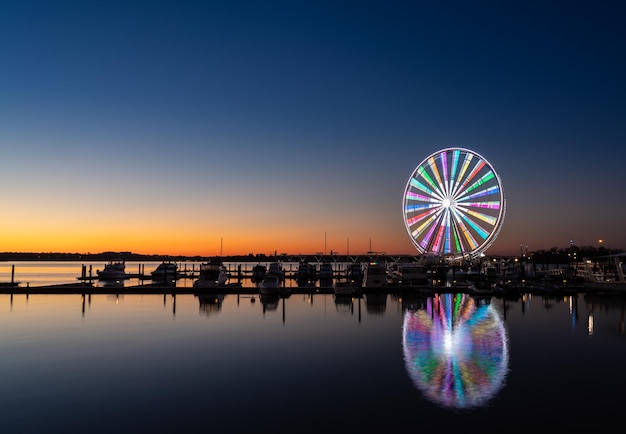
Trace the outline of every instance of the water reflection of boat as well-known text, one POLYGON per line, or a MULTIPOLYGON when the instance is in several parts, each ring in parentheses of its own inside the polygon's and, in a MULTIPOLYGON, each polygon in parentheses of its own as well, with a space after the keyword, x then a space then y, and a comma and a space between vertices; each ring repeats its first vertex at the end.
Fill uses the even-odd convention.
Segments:
POLYGON ((366 293, 365 295, 366 309, 368 313, 373 314, 381 314, 385 312, 386 308, 386 303, 388 295, 386 292, 374 292, 370 293, 366 293))
POLYGON ((259 297, 263 307, 263 312, 268 311, 272 311, 277 310, 281 298, 280 295, 280 291, 275 293, 261 293, 259 297))
POLYGON ((125 260, 112 260, 105 264, 104 270, 96 270, 97 275, 100 279, 111 280, 118 280, 127 278, 125 271, 125 260))
POLYGON ((334 300, 337 312, 353 312, 353 294, 334 294, 334 300))
POLYGON ((109 289, 122 288, 124 288, 124 279, 114 280, 116 279, 101 279, 101 283, 98 286, 109 289))
POLYGON ((199 273, 198 279, 194 282, 193 287, 198 288, 214 287, 225 286, 230 276, 226 268, 220 259, 214 258, 207 262, 201 263, 199 273))
POLYGON ((222 304, 226 294, 218 293, 211 293, 209 294, 197 294, 194 296, 198 297, 199 302, 199 306, 200 312, 207 315, 211 313, 217 312, 221 310, 222 304))

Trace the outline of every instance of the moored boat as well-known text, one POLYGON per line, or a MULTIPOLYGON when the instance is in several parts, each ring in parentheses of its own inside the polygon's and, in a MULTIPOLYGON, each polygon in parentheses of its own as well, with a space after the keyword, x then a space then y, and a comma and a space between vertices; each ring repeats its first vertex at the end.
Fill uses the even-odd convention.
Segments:
POLYGON ((352 283, 356 287, 362 286, 364 275, 362 264, 357 262, 352 262, 347 265, 346 269, 345 274, 346 279, 352 283))
POLYGON ((251 281, 254 283, 259 283, 262 281, 266 274, 267 269, 266 265, 258 264, 253 267, 252 272, 251 281))
POLYGON ((261 294, 280 294, 281 290, 281 281, 279 277, 275 275, 269 274, 268 273, 262 281, 260 285, 260 290, 259 290, 261 294))
POLYGON ((295 276, 296 281, 300 284, 305 284, 309 282, 312 282, 316 280, 316 271, 314 265, 306 261, 300 261, 295 276))
POLYGON ((126 279, 127 277, 125 270, 125 260, 113 260, 108 262, 105 266, 103 270, 96 270, 97 275, 100 279, 109 280, 117 280, 126 279))
POLYGON ((275 276, 280 280, 278 281, 283 281, 285 277, 285 272, 283 268, 282 263, 278 262, 274 262, 270 263, 266 273, 266 277, 269 276, 275 276))
POLYGON ((220 259, 215 258, 207 262, 200 264, 200 269, 198 279, 194 282, 193 287, 198 288, 212 287, 225 286, 230 276, 226 268, 220 259))
POLYGON ((381 262, 374 261, 366 264, 364 272, 363 285, 361 285, 365 288, 387 288, 387 272, 385 264, 381 262))
POLYGON ((317 276, 321 283, 322 282, 331 282, 334 277, 334 273, 331 262, 322 262, 319 269, 318 274, 317 276))
POLYGON ((390 266, 388 275, 388 279, 391 284, 404 286, 423 285, 428 283, 430 275, 426 266, 415 262, 399 262, 390 266))
POLYGON ((169 281, 178 279, 178 264, 174 262, 170 261, 163 261, 151 272, 151 276, 153 280, 157 280, 161 281, 165 280, 169 281))

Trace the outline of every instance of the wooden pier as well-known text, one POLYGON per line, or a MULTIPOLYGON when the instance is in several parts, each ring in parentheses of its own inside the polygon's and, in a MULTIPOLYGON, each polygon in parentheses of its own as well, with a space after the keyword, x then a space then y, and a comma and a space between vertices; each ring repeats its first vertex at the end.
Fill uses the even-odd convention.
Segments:
MULTIPOLYGON (((210 293, 233 294, 258 294, 259 290, 256 285, 244 285, 244 282, 252 280, 254 264, 248 261, 245 265, 233 263, 225 264, 231 276, 227 285, 213 288, 193 288, 193 285, 178 285, 177 281, 198 278, 200 270, 199 264, 192 264, 189 268, 186 263, 178 272, 176 278, 168 282, 155 281, 150 273, 144 273, 144 265, 139 265, 136 273, 129 273, 119 282, 111 281, 111 284, 96 286, 95 282, 101 280, 93 272, 92 267, 82 266, 82 272, 75 283, 34 286, 27 282, 26 286, 15 280, 15 265, 12 266, 10 282, 0 282, 0 294, 171 294, 205 294, 210 293), (137 280, 139 284, 128 285, 125 280, 137 280)), ((570 284, 542 286, 541 281, 528 279, 525 284, 515 284, 502 287, 483 287, 474 291, 474 295, 512 295, 524 293, 549 294, 601 293, 626 296, 626 286, 622 284, 604 284, 600 285, 570 284)), ((469 292, 467 288, 454 286, 454 283, 446 282, 445 273, 427 284, 416 285, 390 284, 383 288, 360 288, 362 292, 372 291, 392 293, 424 293, 469 292)), ((332 286, 318 286, 319 281, 311 281, 305 286, 295 286, 287 285, 288 292, 294 294, 333 293, 332 286)), ((295 280, 298 263, 292 262, 284 269, 286 281, 295 280)), ((333 281, 344 274, 347 263, 333 263, 333 281)))

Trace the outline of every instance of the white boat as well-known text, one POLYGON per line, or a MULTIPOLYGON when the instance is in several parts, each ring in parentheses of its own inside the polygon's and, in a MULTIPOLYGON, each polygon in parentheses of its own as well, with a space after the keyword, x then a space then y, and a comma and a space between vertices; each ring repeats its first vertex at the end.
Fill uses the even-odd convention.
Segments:
POLYGON ((385 264, 380 262, 368 262, 364 270, 364 277, 362 286, 366 288, 383 288, 387 287, 387 270, 385 264))
POLYGON ((201 263, 198 279, 194 282, 193 287, 197 288, 218 287, 225 286, 230 277, 230 274, 220 259, 213 259, 207 262, 201 263))
POLYGON ((151 272, 152 280, 175 280, 179 277, 178 274, 178 266, 175 262, 169 261, 163 261, 151 272))
POLYGON ((105 266, 103 270, 96 270, 97 274, 100 279, 111 280, 119 280, 128 278, 125 272, 125 261, 121 260, 116 260, 114 261, 109 261, 105 266))
POLYGON ((261 281, 260 288, 260 293, 265 295, 270 294, 280 294, 281 290, 281 281, 279 277, 275 275, 269 274, 261 281))

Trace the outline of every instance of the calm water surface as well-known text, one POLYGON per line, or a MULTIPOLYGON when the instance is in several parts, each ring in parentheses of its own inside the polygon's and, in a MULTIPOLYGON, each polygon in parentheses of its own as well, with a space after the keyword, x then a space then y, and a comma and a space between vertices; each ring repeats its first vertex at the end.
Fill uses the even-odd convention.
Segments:
MULTIPOLYGON (((622 430, 626 414, 626 342, 623 299, 588 296, 556 297, 526 296, 508 301, 498 297, 474 298, 464 294, 440 294, 432 296, 383 294, 345 300, 313 290, 307 294, 296 294, 266 303, 257 296, 231 294, 201 297, 193 295, 46 295, 0 294, 0 433, 120 433, 379 432, 422 431, 426 429, 500 432, 507 429, 583 428, 622 430)), ((68 281, 75 283, 81 264, 65 264, 68 281)), ((42 272, 28 275, 29 281, 56 280, 42 272)), ((16 265, 16 279, 24 283, 25 267, 16 265)), ((10 269, 0 279, 6 282, 10 269)))

